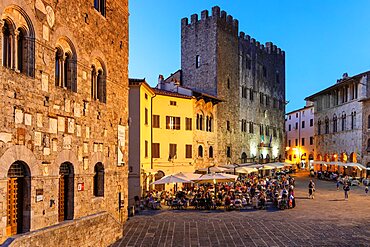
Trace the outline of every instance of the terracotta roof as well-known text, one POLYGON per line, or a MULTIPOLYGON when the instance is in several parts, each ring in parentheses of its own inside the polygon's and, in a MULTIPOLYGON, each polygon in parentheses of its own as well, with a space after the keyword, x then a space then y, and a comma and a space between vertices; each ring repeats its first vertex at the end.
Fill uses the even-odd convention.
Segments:
POLYGON ((152 88, 154 92, 155 93, 161 95, 170 96, 174 97, 190 99, 194 97, 190 96, 189 96, 181 94, 174 92, 169 91, 156 88, 152 88))
POLYGON ((326 93, 334 89, 350 83, 351 82, 355 79, 358 79, 364 76, 365 75, 370 74, 370 71, 366 71, 366 72, 361 73, 357 75, 343 79, 339 82, 327 88, 316 93, 305 98, 305 100, 307 100, 312 101, 315 97, 326 93))

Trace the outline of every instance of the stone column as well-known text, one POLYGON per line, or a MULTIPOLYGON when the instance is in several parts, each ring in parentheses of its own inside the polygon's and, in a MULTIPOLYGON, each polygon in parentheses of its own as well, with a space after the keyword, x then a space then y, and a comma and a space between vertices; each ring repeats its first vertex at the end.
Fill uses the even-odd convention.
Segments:
POLYGON ((11 59, 12 68, 13 70, 18 71, 17 65, 18 55, 17 43, 19 36, 19 32, 18 30, 14 30, 13 32, 12 43, 12 61, 11 59))

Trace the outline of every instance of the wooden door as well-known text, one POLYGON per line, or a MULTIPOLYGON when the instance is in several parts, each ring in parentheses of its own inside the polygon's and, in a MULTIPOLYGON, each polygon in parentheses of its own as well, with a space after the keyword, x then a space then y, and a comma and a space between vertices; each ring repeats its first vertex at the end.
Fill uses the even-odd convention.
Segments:
POLYGON ((66 220, 65 219, 65 176, 62 175, 59 180, 59 200, 58 212, 59 218, 58 216, 59 222, 66 220))
POLYGON ((7 236, 11 236, 17 234, 17 230, 18 204, 17 200, 18 194, 18 183, 17 178, 8 178, 8 191, 7 196, 8 194, 7 203, 7 223, 6 232, 7 236))

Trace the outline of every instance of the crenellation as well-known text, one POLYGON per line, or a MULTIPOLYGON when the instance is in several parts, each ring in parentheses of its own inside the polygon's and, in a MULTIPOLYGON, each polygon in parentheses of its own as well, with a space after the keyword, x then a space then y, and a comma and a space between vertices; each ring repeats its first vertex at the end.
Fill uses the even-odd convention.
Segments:
POLYGON ((198 14, 195 14, 191 15, 191 24, 194 24, 198 22, 198 14))
POLYGON ((214 6, 212 9, 212 16, 215 17, 220 18, 220 7, 218 6, 214 6))
POLYGON ((189 23, 188 22, 188 18, 186 17, 184 18, 182 18, 181 21, 181 26, 182 28, 186 27, 189 23))
POLYGON ((207 19, 208 19, 209 15, 209 14, 208 10, 203 10, 201 13, 201 20, 203 21, 207 19))
POLYGON ((227 15, 226 11, 221 11, 221 18, 220 16, 221 20, 222 20, 226 22, 227 15))
POLYGON ((240 32, 239 35, 239 36, 241 39, 245 39, 245 33, 244 32, 240 32))

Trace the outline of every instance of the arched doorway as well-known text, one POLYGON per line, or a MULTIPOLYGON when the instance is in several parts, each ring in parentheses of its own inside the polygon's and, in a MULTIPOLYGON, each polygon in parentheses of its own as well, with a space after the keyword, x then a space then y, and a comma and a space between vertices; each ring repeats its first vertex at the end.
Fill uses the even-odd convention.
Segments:
POLYGON ((241 156, 241 163, 246 163, 247 161, 247 155, 244 151, 241 156))
MULTIPOLYGON (((160 179, 165 176, 164 172, 162 171, 158 171, 155 175, 155 181, 159 180, 160 179)), ((165 189, 165 185, 163 184, 159 184, 161 185, 155 185, 155 190, 160 191, 166 190, 165 189)))
POLYGON ((21 161, 17 161, 11 165, 8 171, 7 196, 7 225, 6 232, 8 236, 28 232, 30 229, 31 205, 31 176, 29 168, 26 163, 21 161))
POLYGON ((73 166, 70 162, 65 162, 60 166, 59 175, 59 195, 58 214, 58 218, 60 222, 65 220, 69 220, 73 219, 74 215, 74 171, 73 166))

